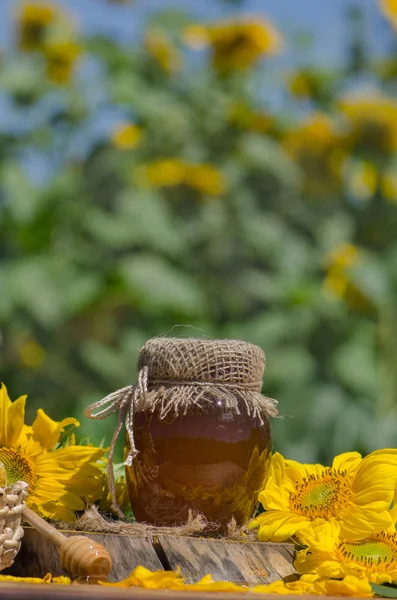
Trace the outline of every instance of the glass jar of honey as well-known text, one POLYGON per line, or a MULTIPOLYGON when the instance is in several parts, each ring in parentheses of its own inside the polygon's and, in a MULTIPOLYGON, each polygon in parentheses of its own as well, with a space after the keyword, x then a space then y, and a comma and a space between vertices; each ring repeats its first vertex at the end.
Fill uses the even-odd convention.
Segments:
POLYGON ((155 525, 178 525, 187 522, 190 510, 203 514, 209 522, 225 527, 234 516, 237 525, 242 525, 254 516, 257 506, 258 492, 263 488, 268 470, 271 447, 270 426, 268 417, 262 422, 243 413, 245 408, 238 403, 239 413, 225 407, 220 399, 204 411, 193 406, 180 416, 170 415, 162 419, 158 410, 141 412, 136 415, 134 427, 136 447, 140 450, 131 467, 126 467, 128 490, 133 511, 137 520, 155 525))
POLYGON ((262 379, 265 367, 265 355, 259 347, 239 340, 214 340, 167 338, 161 337, 149 340, 141 349, 138 360, 138 383, 114 392, 87 408, 86 415, 96 419, 103 419, 115 412, 119 412, 119 420, 109 451, 108 472, 109 486, 115 512, 122 516, 116 501, 113 465, 115 443, 124 421, 126 428, 125 460, 127 484, 131 504, 136 520, 158 526, 182 525, 186 523, 190 512, 201 513, 214 528, 224 528, 233 518, 236 525, 242 525, 255 515, 258 493, 264 486, 268 471, 271 448, 269 417, 277 415, 276 401, 261 395, 262 379))
MULTIPOLYGON (((275 402, 260 395, 265 364, 264 352, 256 346, 235 340, 201 340, 166 338, 155 338, 144 345, 138 360, 139 371, 146 369, 147 377, 146 401, 140 402, 140 409, 134 414, 133 433, 137 453, 130 466, 126 465, 126 476, 132 509, 137 520, 155 525, 174 525, 186 523, 190 511, 201 513, 211 523, 224 528, 233 517, 238 525, 242 525, 255 515, 258 493, 263 488, 268 470, 271 448, 269 415, 275 414, 275 402)), ((127 436, 126 454, 131 448, 127 436)))

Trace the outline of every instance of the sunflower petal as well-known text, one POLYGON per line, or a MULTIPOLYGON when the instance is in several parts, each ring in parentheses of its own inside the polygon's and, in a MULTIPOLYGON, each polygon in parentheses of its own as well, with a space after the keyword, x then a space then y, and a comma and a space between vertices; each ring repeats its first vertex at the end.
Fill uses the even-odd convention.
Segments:
POLYGON ((70 425, 79 426, 79 422, 72 417, 63 419, 60 423, 53 420, 40 408, 37 412, 37 416, 32 426, 33 434, 33 439, 37 442, 44 448, 50 450, 54 448, 58 441, 60 434, 66 426, 70 425))
POLYGON ((336 519, 330 519, 329 521, 322 519, 315 519, 303 529, 298 532, 297 534, 299 541, 313 551, 314 550, 322 552, 332 551, 339 538, 340 527, 336 519))
MULTIPOLYGON (((285 511, 268 511, 260 515, 261 519, 259 524, 258 539, 262 541, 282 542, 293 536, 300 529, 306 527, 309 521, 305 517, 285 511)), ((250 526, 251 529, 254 525, 250 526)))
POLYGON ((382 457, 369 455, 363 459, 356 473, 352 488, 354 494, 353 498, 354 504, 362 506, 376 502, 380 502, 384 510, 387 510, 391 505, 395 491, 395 487, 397 478, 397 462, 394 464, 384 464, 382 457))
POLYGON ((323 552, 308 553, 304 550, 297 553, 294 563, 295 568, 299 574, 315 574, 318 576, 323 576, 339 578, 343 577, 344 573, 342 564, 336 560, 332 560, 329 553, 323 552))
POLYGON ((7 445, 8 423, 8 411, 12 403, 8 395, 6 386, 1 382, 0 393, 0 447, 7 445))
POLYGON ((318 476, 323 475, 324 471, 327 468, 320 464, 312 464, 300 463, 296 461, 290 460, 286 460, 286 471, 289 477, 297 483, 301 484, 305 478, 311 475, 318 476))
POLYGON ((73 445, 75 446, 66 446, 53 451, 50 455, 53 455, 61 466, 66 469, 75 470, 79 468, 85 464, 95 462, 103 457, 106 451, 104 448, 89 446, 73 445))
POLYGON ((387 529, 392 525, 392 520, 388 510, 381 511, 366 507, 362 507, 357 505, 353 509, 350 505, 338 515, 338 519, 340 527, 340 535, 347 540, 352 541, 362 539, 371 535, 387 529))
POLYGON ((346 452, 335 457, 332 464, 332 469, 340 471, 345 471, 345 470, 349 473, 357 468, 360 464, 362 460, 361 455, 357 452, 346 452))
POLYGON ((25 406, 27 395, 20 397, 11 404, 8 410, 8 421, 6 437, 6 443, 5 445, 9 448, 17 445, 17 442, 20 435, 24 426, 25 406))
POLYGON ((317 579, 313 584, 313 588, 311 593, 323 595, 334 596, 373 597, 373 592, 369 582, 366 578, 358 578, 354 576, 347 576, 340 580, 331 578, 329 576, 326 578, 317 579))
POLYGON ((265 489, 261 491, 258 498, 265 509, 285 510, 288 509, 290 493, 294 490, 295 485, 286 474, 285 463, 284 457, 280 454, 276 452, 272 457, 268 476, 265 489))

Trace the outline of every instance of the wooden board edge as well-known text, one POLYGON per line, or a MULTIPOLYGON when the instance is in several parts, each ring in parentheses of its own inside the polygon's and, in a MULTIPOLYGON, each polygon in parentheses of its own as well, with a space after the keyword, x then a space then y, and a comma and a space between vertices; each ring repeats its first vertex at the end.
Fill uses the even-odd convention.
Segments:
MULTIPOLYGON (((240 600, 247 596, 260 600, 274 600, 279 596, 275 594, 245 594, 221 592, 196 592, 177 590, 152 590, 140 588, 122 588, 94 585, 72 585, 66 586, 54 584, 36 584, 0 582, 0 596, 12 600, 53 600, 93 600, 105 598, 112 600, 124 600, 128 598, 134 598, 138 600, 168 600, 172 599, 179 600, 222 600, 240 600)), ((318 600, 318 596, 301 595, 302 600, 318 600)), ((282 600, 296 600, 296 595, 283 595, 282 600)), ((327 600, 340 600, 340 597, 326 596, 327 600)), ((362 598, 353 597, 349 600, 362 600, 362 598)))

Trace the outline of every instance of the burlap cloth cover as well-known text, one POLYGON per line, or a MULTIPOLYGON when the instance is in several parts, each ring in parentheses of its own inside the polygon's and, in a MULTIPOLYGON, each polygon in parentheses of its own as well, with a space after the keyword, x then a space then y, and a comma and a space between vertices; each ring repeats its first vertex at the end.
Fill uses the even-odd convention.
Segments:
POLYGON ((158 337, 149 340, 141 349, 138 359, 138 382, 134 385, 130 385, 110 394, 87 408, 85 414, 90 418, 103 419, 118 411, 118 421, 110 447, 108 465, 109 486, 113 503, 112 507, 119 515, 123 516, 116 501, 113 467, 115 443, 123 425, 125 423, 130 449, 125 461, 126 466, 131 466, 133 459, 139 452, 135 445, 133 426, 136 413, 142 411, 152 411, 157 410, 161 419, 172 413, 176 416, 183 414, 193 405, 203 410, 218 400, 222 400, 225 407, 239 414, 243 405, 245 413, 263 423, 266 418, 277 415, 276 401, 261 395, 262 379, 265 367, 265 355, 258 346, 240 340, 220 340, 186 339, 158 337))

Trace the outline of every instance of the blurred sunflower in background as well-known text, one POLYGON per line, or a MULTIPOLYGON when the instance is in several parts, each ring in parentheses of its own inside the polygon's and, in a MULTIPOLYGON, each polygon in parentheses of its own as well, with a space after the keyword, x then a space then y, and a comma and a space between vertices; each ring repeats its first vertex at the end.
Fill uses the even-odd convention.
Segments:
POLYGON ((258 133, 268 133, 273 130, 275 123, 274 117, 264 111, 258 110, 252 110, 252 108, 242 102, 234 102, 230 109, 228 121, 233 126, 239 129, 257 132, 258 133))
POLYGON ((160 188, 172 187, 184 185, 204 195, 214 196, 222 194, 226 189, 226 181, 224 176, 217 168, 210 164, 206 163, 192 163, 177 159, 171 158, 169 159, 161 159, 148 163, 139 169, 138 176, 141 182, 149 187, 160 188))
POLYGON ((28 3, 22 5, 17 15, 16 24, 17 34, 20 48, 25 51, 36 51, 44 57, 48 79, 53 83, 60 85, 69 83, 77 60, 81 53, 82 49, 76 39, 73 22, 68 15, 62 12, 52 4, 28 3))
POLYGON ((209 47, 211 54, 212 65, 217 72, 225 74, 250 68, 263 56, 278 53, 282 46, 282 38, 276 28, 268 21, 259 18, 255 20, 222 22, 211 25, 191 25, 184 31, 184 40, 188 46, 197 49, 209 47))
POLYGON ((288 77, 287 86, 289 90, 294 96, 298 97, 307 98, 311 98, 315 97, 316 93, 316 83, 309 72, 301 71, 294 73, 288 77))
POLYGON ((135 149, 140 143, 142 139, 143 133, 141 127, 133 123, 127 123, 121 123, 114 129, 112 133, 111 138, 112 145, 116 148, 120 150, 128 150, 135 149))
POLYGON ((332 194, 340 189, 342 167, 347 152, 344 146, 344 138, 333 119, 325 113, 319 111, 314 113, 296 127, 287 131, 282 139, 282 143, 286 151, 297 163, 305 175, 305 190, 310 197, 332 194))
POLYGON ((48 77, 53 83, 60 84, 64 84, 70 82, 76 62, 81 52, 80 46, 74 40, 67 40, 65 41, 54 41, 46 45, 44 49, 44 53, 46 60, 46 65, 48 77))
POLYGON ((19 47, 23 50, 28 51, 40 50, 44 45, 46 33, 50 24, 54 22, 57 12, 53 4, 29 4, 22 4, 17 13, 17 31, 19 47))
POLYGON ((287 88, 291 95, 298 99, 316 101, 320 106, 326 107, 331 100, 332 102, 333 89, 335 82, 335 77, 329 72, 323 69, 318 69, 311 67, 295 70, 287 76, 286 82, 287 88))
POLYGON ((144 45, 146 51, 155 62, 167 75, 171 75, 179 71, 182 66, 182 58, 180 54, 170 38, 166 33, 158 29, 152 29, 145 34, 144 45))
POLYGON ((346 140, 352 149, 367 153, 373 157, 378 153, 382 156, 393 154, 397 149, 397 101, 393 98, 380 94, 376 95, 359 96, 353 95, 340 100, 339 107, 342 113, 346 118, 350 127, 349 135, 346 140))
POLYGON ((382 11, 388 19, 393 26, 393 27, 397 29, 397 0, 379 0, 379 5, 382 11))
POLYGON ((361 257, 360 250, 353 244, 345 242, 338 245, 328 253, 325 259, 326 269, 326 273, 323 284, 323 291, 337 299, 344 299, 352 310, 367 310, 371 308, 371 304, 364 294, 353 281, 351 269, 359 263, 361 257))

